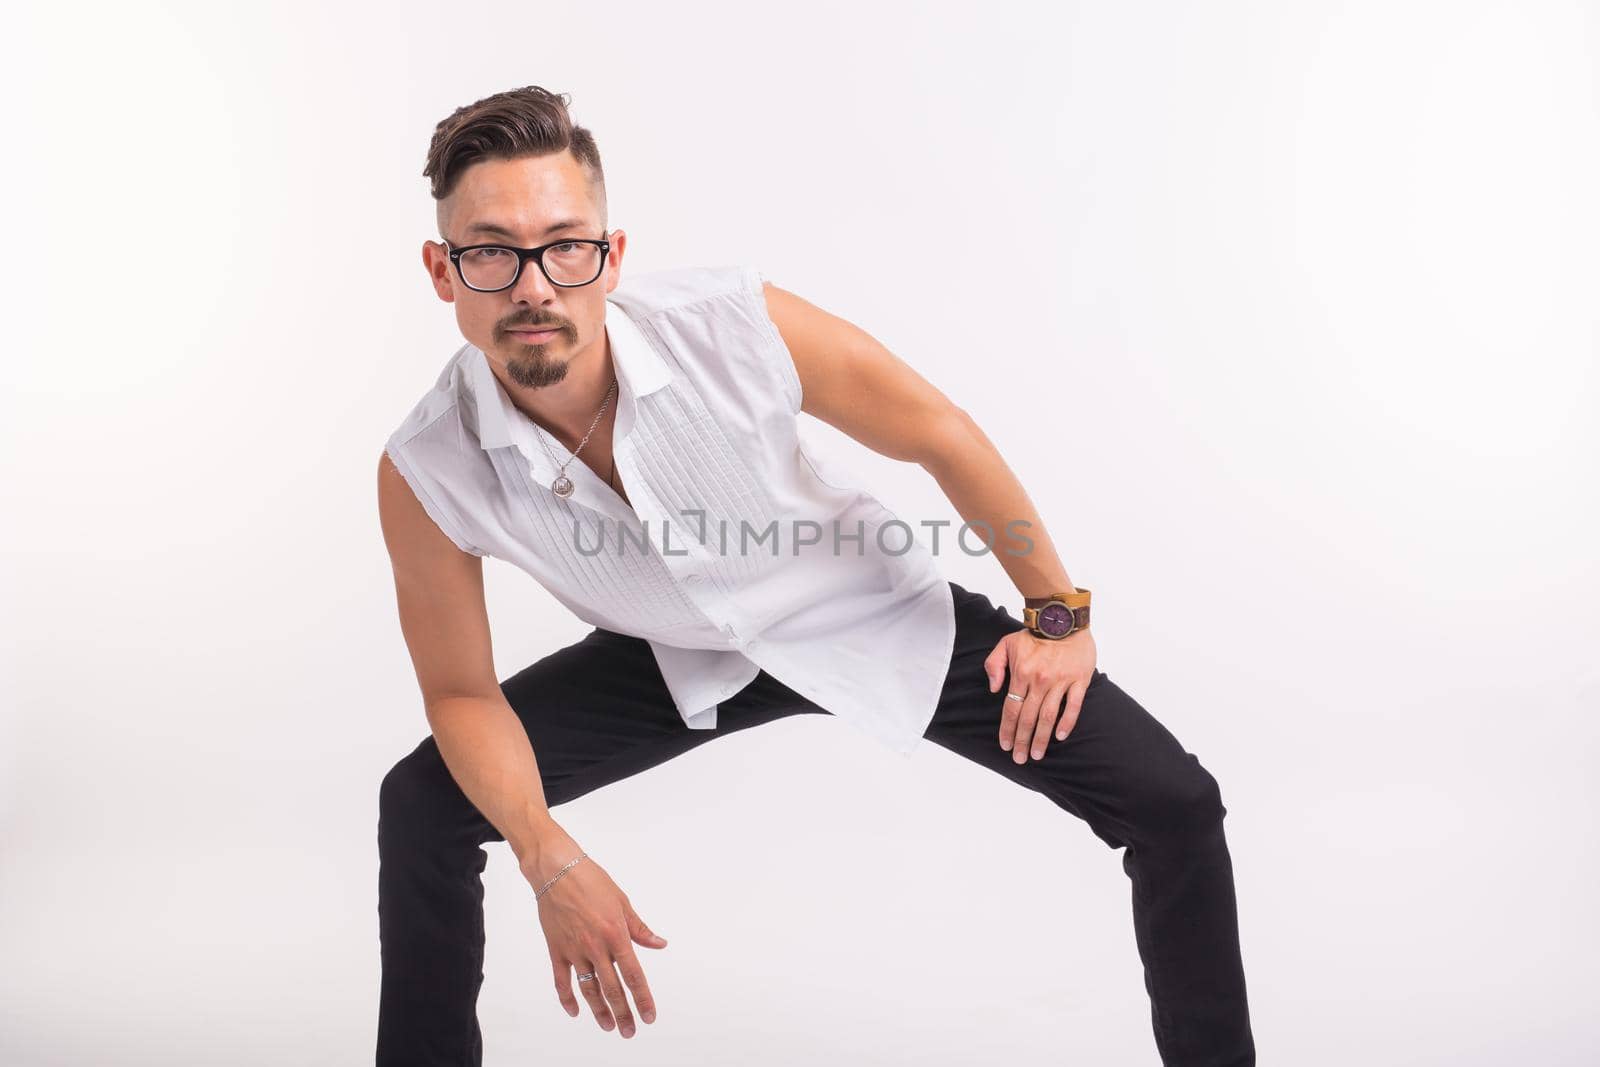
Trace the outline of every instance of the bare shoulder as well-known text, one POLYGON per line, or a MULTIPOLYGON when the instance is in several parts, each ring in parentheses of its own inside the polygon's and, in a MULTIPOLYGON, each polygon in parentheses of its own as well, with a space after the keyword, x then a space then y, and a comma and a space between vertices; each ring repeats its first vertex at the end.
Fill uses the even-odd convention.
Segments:
POLYGON ((393 570, 399 621, 427 708, 450 696, 492 696, 498 693, 484 593, 481 558, 459 548, 437 527, 386 450, 379 455, 378 496, 380 523, 393 570))
POLYGON ((768 314, 789 351, 802 387, 802 410, 835 427, 875 451, 899 460, 927 461, 945 426, 955 426, 965 413, 907 363, 860 326, 768 281, 762 283, 768 314))

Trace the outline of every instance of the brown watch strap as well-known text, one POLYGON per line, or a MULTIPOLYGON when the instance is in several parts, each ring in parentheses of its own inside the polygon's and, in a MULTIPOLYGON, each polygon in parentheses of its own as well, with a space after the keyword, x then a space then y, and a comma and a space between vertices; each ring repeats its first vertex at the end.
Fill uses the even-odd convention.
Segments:
POLYGON ((1053 600, 1059 600, 1071 607, 1086 605, 1090 602, 1090 590, 1085 587, 1078 587, 1071 591, 1053 593, 1043 597, 1025 598, 1025 603, 1034 601, 1030 606, 1040 607, 1053 600))

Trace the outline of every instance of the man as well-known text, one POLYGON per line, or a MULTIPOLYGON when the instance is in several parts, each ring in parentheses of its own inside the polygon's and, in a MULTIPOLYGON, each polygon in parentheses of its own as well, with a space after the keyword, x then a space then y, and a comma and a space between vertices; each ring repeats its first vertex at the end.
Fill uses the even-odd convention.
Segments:
POLYGON ((388 442, 377 473, 381 524, 393 565, 400 617, 432 732, 385 777, 380 794, 380 1065, 481 1063, 475 1003, 483 975, 482 844, 506 840, 535 893, 560 1003, 577 1016, 572 978, 600 1027, 629 1037, 656 1009, 634 946, 665 948, 620 887, 555 821, 549 809, 729 733, 798 713, 830 713, 902 753, 925 738, 1046 795, 1124 853, 1157 1048, 1168 1065, 1254 1063, 1221 793, 1214 778, 1147 712, 1097 668, 1086 591, 1072 584, 1022 487, 972 418, 866 333, 744 268, 662 270, 622 283, 625 233, 608 229, 603 175, 592 135, 569 119, 566 97, 531 86, 479 100, 439 123, 428 158, 441 240, 423 245, 424 267, 467 341, 388 442), (886 535, 901 520, 806 452, 795 430, 802 410, 882 454, 922 466, 972 526, 1009 542, 995 553, 1025 601, 1024 620, 939 576, 926 549, 886 535), (513 562, 595 629, 501 683, 494 674, 480 563, 486 554, 513 562))

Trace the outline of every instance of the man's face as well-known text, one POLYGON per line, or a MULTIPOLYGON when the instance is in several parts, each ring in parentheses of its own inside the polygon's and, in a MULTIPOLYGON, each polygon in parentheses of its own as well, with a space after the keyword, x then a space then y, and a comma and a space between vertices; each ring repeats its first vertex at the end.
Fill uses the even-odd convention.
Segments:
MULTIPOLYGON (((439 297, 455 304, 459 330, 469 341, 507 369, 508 378, 520 385, 536 389, 564 379, 569 362, 604 336, 605 297, 618 284, 625 237, 620 230, 609 236, 612 246, 599 277, 587 286, 567 287, 553 285, 531 258, 525 263, 514 286, 495 292, 480 292, 465 286, 441 243, 427 242, 422 249, 425 263, 439 297), (551 331, 542 335, 530 331, 538 326, 551 331)), ((482 160, 464 170, 452 194, 438 204, 440 232, 453 248, 494 242, 529 249, 565 238, 604 238, 601 206, 596 203, 586 170, 569 151, 513 160, 482 160)))

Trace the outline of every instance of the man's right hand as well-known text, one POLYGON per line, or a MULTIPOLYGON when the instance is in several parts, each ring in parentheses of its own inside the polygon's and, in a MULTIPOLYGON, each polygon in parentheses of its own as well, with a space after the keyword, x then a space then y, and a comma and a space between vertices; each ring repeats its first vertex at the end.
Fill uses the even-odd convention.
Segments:
MULTIPOLYGON (((594 972, 597 978, 577 983, 601 1028, 608 1031, 619 1025, 622 1038, 634 1036, 635 1025, 623 985, 630 989, 642 1020, 653 1024, 657 1009, 632 943, 656 949, 665 947, 667 940, 651 931, 634 911, 627 897, 601 866, 591 858, 584 858, 559 878, 539 900, 539 915, 549 948, 558 998, 570 1016, 580 1012, 571 987, 574 973, 594 972)), ((545 885, 565 864, 583 853, 569 835, 560 834, 542 843, 537 856, 521 864, 522 873, 536 891, 545 885)))

